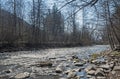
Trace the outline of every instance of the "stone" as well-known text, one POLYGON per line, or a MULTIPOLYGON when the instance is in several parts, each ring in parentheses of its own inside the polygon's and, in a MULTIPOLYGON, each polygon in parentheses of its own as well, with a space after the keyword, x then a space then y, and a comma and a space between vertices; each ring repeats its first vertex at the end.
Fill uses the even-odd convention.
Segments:
POLYGON ((75 63, 75 66, 82 66, 86 63, 84 62, 78 62, 80 63, 75 63))
POLYGON ((95 72, 95 76, 104 76, 105 75, 101 68, 98 68, 95 72))
POLYGON ((22 79, 30 77, 30 73, 28 72, 23 72, 25 73, 20 73, 15 76, 15 79, 22 79))
POLYGON ((80 76, 77 76, 73 79, 80 79, 80 76))
POLYGON ((100 68, 107 69, 109 70, 111 68, 110 65, 106 64, 105 65, 101 65, 100 68))
POLYGON ((85 70, 87 72, 91 70, 96 70, 96 66, 94 65, 90 65, 86 67, 85 70))
POLYGON ((74 55, 73 54, 72 59, 79 59, 78 56, 74 55))
POLYGON ((3 71, 6 73, 11 73, 13 71, 10 69, 3 71))
POLYGON ((115 62, 110 62, 109 64, 111 68, 113 68, 115 64, 113 63, 115 62))
POLYGON ((37 62, 36 65, 38 67, 48 67, 46 66, 51 67, 52 66, 52 62, 50 61, 40 61, 42 62, 37 62))
POLYGON ((91 70, 86 72, 88 73, 86 74, 91 75, 95 75, 95 70, 91 70))
POLYGON ((81 60, 78 59, 73 59, 73 63, 77 63, 81 60))
POLYGON ((88 78, 91 79, 97 79, 94 77, 90 77, 92 78, 88 78))
POLYGON ((69 78, 73 78, 77 75, 76 72, 71 71, 71 72, 68 73, 67 77, 69 78))
POLYGON ((68 64, 65 65, 66 67, 70 67, 70 65, 68 64))
POLYGON ((70 71, 71 73, 71 70, 67 70, 63 73, 68 74, 70 71))
POLYGON ((62 68, 58 66, 55 71, 57 73, 62 73, 63 69, 62 71, 62 68))
POLYGON ((116 71, 114 71, 110 72, 114 75, 115 75, 116 71))
POLYGON ((87 78, 91 78, 92 76, 91 75, 87 75, 87 78))
POLYGON ((81 70, 81 68, 76 68, 74 69, 73 70, 73 71, 78 72, 82 71, 81 70))
POLYGON ((106 77, 100 76, 98 76, 97 79, 106 79, 106 77))
POLYGON ((57 58, 56 61, 67 61, 67 59, 65 58, 57 58))
POLYGON ((101 59, 102 58, 94 60, 93 59, 92 63, 97 65, 98 64, 105 64, 106 62, 103 58, 101 59))
POLYGON ((113 70, 116 71, 120 71, 120 66, 114 66, 113 70))
POLYGON ((111 69, 105 69, 103 70, 106 74, 107 73, 111 72, 111 69))

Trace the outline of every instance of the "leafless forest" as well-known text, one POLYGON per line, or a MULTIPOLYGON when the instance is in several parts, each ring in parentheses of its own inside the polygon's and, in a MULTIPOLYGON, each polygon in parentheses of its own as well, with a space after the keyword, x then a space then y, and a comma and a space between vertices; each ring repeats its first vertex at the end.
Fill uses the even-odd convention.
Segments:
POLYGON ((120 79, 120 0, 0 0, 0 79, 120 79))
POLYGON ((48 2, 51 2, 48 0, 0 0, 0 47, 1 49, 7 47, 40 47, 45 46, 49 47, 53 46, 57 47, 58 46, 75 46, 80 45, 78 46, 97 44, 110 44, 110 45, 112 49, 119 48, 120 44, 120 0, 54 0, 54 4, 51 4, 52 8, 50 8, 48 2))

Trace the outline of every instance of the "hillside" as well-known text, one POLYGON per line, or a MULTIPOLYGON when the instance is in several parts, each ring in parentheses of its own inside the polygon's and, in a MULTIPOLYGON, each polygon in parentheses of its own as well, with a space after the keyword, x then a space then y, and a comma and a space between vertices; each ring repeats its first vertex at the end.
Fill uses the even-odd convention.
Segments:
POLYGON ((5 45, 9 46, 7 45, 17 45, 18 42, 18 44, 21 43, 21 44, 25 42, 27 43, 30 36, 29 37, 31 30, 30 24, 29 24, 25 21, 22 19, 18 17, 16 17, 16 26, 14 26, 15 20, 14 19, 14 15, 7 11, 3 10, 1 10, 0 15, 0 47, 4 47, 5 45), (28 34, 29 32, 29 36, 28 34))

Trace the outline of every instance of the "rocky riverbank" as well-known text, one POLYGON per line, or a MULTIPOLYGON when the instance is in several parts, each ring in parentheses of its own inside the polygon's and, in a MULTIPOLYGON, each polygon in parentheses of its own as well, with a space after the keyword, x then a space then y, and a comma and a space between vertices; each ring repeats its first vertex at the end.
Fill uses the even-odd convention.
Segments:
POLYGON ((39 51, 35 51, 32 53, 31 51, 20 51, 22 52, 12 54, 6 53, 7 55, 4 54, 4 58, 2 53, 2 56, 0 60, 0 79, 112 79, 112 78, 108 78, 110 74, 111 75, 110 77, 112 77, 112 74, 114 74, 118 73, 119 68, 119 64, 117 60, 119 57, 119 53, 116 53, 111 55, 111 53, 107 53, 111 51, 107 51, 103 52, 102 51, 110 49, 108 47, 98 46, 99 47, 95 46, 94 47, 80 48, 71 48, 65 49, 67 48, 57 49, 44 50, 39 51), (105 48, 104 50, 100 50, 103 48, 105 48), (115 57, 118 56, 118 58, 115 57), (101 52, 103 53, 98 53, 101 52), (112 57, 114 58, 109 58, 112 57), (24 52, 24 54, 22 53, 24 52))
POLYGON ((116 51, 107 51, 103 52, 99 54, 94 54, 92 55, 90 60, 88 61, 90 61, 90 65, 86 68, 85 69, 86 73, 87 71, 87 77, 91 79, 91 78, 94 79, 120 79, 120 52, 116 51))

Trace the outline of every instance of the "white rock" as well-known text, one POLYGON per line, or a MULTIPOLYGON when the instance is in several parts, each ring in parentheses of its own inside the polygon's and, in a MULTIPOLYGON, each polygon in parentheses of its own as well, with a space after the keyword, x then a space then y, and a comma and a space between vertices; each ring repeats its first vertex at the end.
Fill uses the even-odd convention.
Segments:
POLYGON ((85 70, 87 72, 91 70, 95 70, 96 68, 96 66, 94 65, 90 65, 86 67, 85 70))
POLYGON ((87 78, 91 78, 92 76, 91 75, 87 75, 87 78))
POLYGON ((100 68, 106 69, 110 69, 110 65, 106 64, 105 65, 101 65, 100 68))
POLYGON ((22 79, 27 78, 31 75, 30 74, 29 72, 23 72, 25 73, 20 73, 15 76, 15 79, 22 79))
POLYGON ((67 77, 70 78, 74 78, 76 76, 76 72, 72 72, 72 71, 68 73, 67 77))
POLYGON ((106 79, 106 77, 104 77, 98 76, 97 79, 106 79))
POLYGON ((89 75, 95 75, 95 70, 91 70, 86 73, 89 75))
POLYGON ((120 71, 120 66, 115 66, 113 70, 116 71, 120 71))
POLYGON ((111 72, 114 76, 116 72, 114 71, 111 72))
POLYGON ((71 73, 71 70, 67 70, 63 73, 68 74, 70 71, 71 73))
POLYGON ((73 70, 73 71, 78 72, 82 71, 81 70, 81 68, 76 68, 74 69, 73 70))
POLYGON ((94 77, 90 77, 92 78, 88 78, 91 79, 97 79, 94 77))
POLYGON ((55 71, 57 72, 55 73, 62 73, 63 70, 61 70, 63 69, 58 66, 55 71))
POLYGON ((86 63, 84 62, 78 62, 80 63, 75 63, 75 66, 82 66, 86 63))

